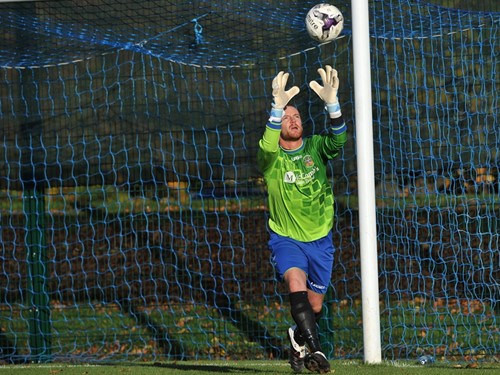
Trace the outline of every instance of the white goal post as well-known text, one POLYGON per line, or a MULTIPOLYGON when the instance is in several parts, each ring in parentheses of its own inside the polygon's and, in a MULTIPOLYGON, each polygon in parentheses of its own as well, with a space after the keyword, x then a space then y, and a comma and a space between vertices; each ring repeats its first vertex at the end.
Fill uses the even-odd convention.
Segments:
POLYGON ((361 270, 364 359, 365 363, 381 363, 381 345, 379 299, 376 224, 373 138, 373 130, 370 61, 369 7, 368 0, 351 0, 352 18, 355 106, 356 139, 359 207, 359 218, 361 270))

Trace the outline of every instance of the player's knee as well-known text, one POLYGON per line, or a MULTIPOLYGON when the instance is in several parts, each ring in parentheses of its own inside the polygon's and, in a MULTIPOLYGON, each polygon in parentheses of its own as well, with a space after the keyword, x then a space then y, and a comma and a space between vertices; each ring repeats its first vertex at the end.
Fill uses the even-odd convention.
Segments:
POLYGON ((291 268, 284 274, 284 279, 288 287, 290 293, 298 292, 302 292, 307 289, 306 284, 306 275, 304 271, 298 268, 291 268))

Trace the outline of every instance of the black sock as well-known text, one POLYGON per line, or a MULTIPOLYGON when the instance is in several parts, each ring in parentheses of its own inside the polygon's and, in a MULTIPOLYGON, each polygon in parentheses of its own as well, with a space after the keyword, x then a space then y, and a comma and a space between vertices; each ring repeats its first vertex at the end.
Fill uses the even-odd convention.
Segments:
POLYGON ((315 319, 316 323, 319 323, 319 321, 322 315, 322 309, 320 312, 314 313, 315 315, 315 319))
MULTIPOLYGON (((294 332, 294 337, 295 343, 296 341, 298 345, 303 346, 305 343, 305 339, 302 335, 298 326, 297 326, 294 332)), ((318 324, 320 319, 322 315, 322 309, 320 312, 316 313, 314 313, 316 323, 318 324)))
POLYGON ((294 332, 294 337, 293 337, 296 343, 301 346, 305 345, 305 338, 303 337, 301 332, 298 326, 297 326, 294 332))
POLYGON ((311 352, 321 351, 321 347, 316 324, 315 315, 312 309, 307 296, 307 292, 294 292, 289 295, 291 307, 291 314, 297 326, 298 331, 308 345, 311 352))

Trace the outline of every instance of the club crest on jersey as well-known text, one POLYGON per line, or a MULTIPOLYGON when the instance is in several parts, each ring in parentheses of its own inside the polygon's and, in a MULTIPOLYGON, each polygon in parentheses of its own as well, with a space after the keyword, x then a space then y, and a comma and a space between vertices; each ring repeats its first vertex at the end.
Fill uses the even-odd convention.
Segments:
POLYGON ((289 171, 284 174, 284 182, 287 183, 295 183, 296 181, 296 176, 294 172, 293 171, 289 171))
POLYGON ((305 155, 303 159, 303 162, 306 167, 310 167, 314 166, 314 161, 310 155, 305 155))

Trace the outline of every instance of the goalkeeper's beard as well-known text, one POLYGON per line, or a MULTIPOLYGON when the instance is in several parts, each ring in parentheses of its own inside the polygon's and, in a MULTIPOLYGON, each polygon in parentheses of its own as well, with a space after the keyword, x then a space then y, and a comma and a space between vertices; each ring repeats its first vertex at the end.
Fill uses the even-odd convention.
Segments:
POLYGON ((283 141, 289 142, 293 142, 298 141, 302 138, 303 132, 303 130, 301 126, 296 125, 292 125, 285 130, 282 129, 280 136, 283 141))

